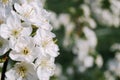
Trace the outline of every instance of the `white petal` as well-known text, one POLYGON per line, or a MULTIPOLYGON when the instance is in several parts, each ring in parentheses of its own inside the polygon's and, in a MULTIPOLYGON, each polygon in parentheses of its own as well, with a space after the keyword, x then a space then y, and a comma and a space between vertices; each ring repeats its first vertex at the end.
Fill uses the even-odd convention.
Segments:
POLYGON ((5 38, 5 39, 9 38, 10 34, 9 36, 10 33, 6 24, 2 24, 0 28, 0 33, 1 37, 5 38))
POLYGON ((19 4, 15 3, 14 6, 16 11, 20 13, 21 13, 23 9, 19 4))

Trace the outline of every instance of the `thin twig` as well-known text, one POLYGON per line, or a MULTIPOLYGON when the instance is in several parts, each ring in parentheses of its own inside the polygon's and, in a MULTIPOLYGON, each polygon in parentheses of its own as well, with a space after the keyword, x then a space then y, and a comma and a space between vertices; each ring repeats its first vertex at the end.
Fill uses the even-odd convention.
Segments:
POLYGON ((8 58, 7 58, 3 65, 1 77, 1 80, 5 80, 5 73, 7 68, 8 62, 8 58))
POLYGON ((5 61, 3 65, 1 77, 1 80, 5 80, 5 72, 6 72, 9 59, 9 54, 11 50, 11 49, 7 51, 3 58, 5 58, 5 61))

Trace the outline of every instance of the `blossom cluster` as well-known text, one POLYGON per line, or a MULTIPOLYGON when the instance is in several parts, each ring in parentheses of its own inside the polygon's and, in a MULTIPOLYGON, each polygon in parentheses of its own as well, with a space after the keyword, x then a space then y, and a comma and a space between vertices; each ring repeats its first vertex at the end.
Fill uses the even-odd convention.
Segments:
POLYGON ((120 44, 118 43, 114 43, 111 47, 111 51, 114 52, 115 52, 115 57, 111 59, 107 62, 107 66, 108 68, 105 73, 105 76, 107 80, 116 80, 116 77, 120 77, 120 44))
POLYGON ((55 34, 51 32, 52 28, 52 27, 49 22, 49 18, 50 14, 44 9, 42 4, 40 0, 1 0, 0 3, 0 54, 1 56, 7 54, 8 54, 8 56, 14 63, 13 67, 10 67, 5 74, 6 78, 6 80, 49 80, 51 75, 53 75, 55 70, 55 66, 54 61, 55 61, 55 57, 57 57, 59 53, 58 50, 59 50, 57 45, 55 44, 56 40, 54 40, 55 36, 55 34))
MULTIPOLYGON (((101 68, 103 64, 103 60, 101 56, 102 55, 96 54, 95 48, 96 49, 97 44, 97 40, 96 33, 95 34, 94 30, 97 26, 96 22, 95 21, 91 16, 92 13, 89 7, 86 3, 84 3, 79 6, 79 8, 82 12, 83 10, 83 14, 78 16, 76 20, 75 18, 76 21, 74 21, 71 17, 70 13, 62 13, 58 15, 54 12, 50 12, 53 14, 50 19, 51 22, 55 30, 59 30, 62 24, 62 27, 63 25, 65 30, 64 35, 63 44, 64 48, 69 47, 71 44, 72 46, 72 52, 76 55, 77 55, 73 62, 74 65, 76 65, 79 71, 82 72, 86 71, 87 69, 91 67, 95 64, 100 68, 101 68), (93 55, 96 55, 96 58, 93 57, 93 55)), ((73 11, 76 9, 72 8, 73 11)), ((71 7, 70 10, 71 12, 71 7)))
MULTIPOLYGON (((65 6, 67 5, 62 5, 66 8, 64 10, 59 7, 58 10, 53 9, 53 7, 57 8, 59 6, 52 6, 51 4, 52 15, 50 20, 53 26, 55 31, 56 31, 57 35, 63 35, 61 39, 60 37, 61 42, 60 45, 62 44, 62 49, 64 48, 63 52, 64 54, 64 49, 66 54, 62 55, 65 57, 67 54, 67 59, 68 59, 68 55, 70 56, 71 60, 69 60, 72 63, 69 65, 67 65, 67 69, 65 64, 60 62, 60 63, 63 68, 65 66, 64 72, 62 69, 61 72, 62 74, 64 73, 68 75, 70 76, 68 76, 71 80, 71 76, 75 76, 79 74, 79 71, 86 76, 86 73, 91 74, 90 76, 97 74, 99 74, 99 71, 106 79, 107 80, 117 80, 116 77, 119 77, 118 80, 120 77, 120 71, 119 73, 120 67, 120 62, 119 58, 120 50, 120 46, 118 45, 113 46, 114 48, 118 48, 113 51, 110 53, 114 53, 115 54, 107 54, 110 52, 107 52, 108 44, 110 45, 114 43, 112 42, 115 41, 119 42, 119 39, 115 40, 115 37, 117 37, 119 33, 120 21, 120 0, 72 0, 67 2, 63 2, 69 5, 65 6), (72 71, 73 71, 72 75, 69 75, 72 71), (104 28, 106 27, 113 27, 111 28, 104 28), (71 5, 72 4, 77 4, 75 5, 71 5), (118 28, 117 31, 115 28, 118 28), (113 52, 117 51, 117 53, 116 53, 113 52), (115 35, 111 35, 115 33, 115 35), (74 55, 76 56, 71 56, 74 55), (61 14, 60 12, 61 10, 61 14), (98 42, 98 46, 97 44, 98 42), (93 70, 93 74, 92 72, 93 70)), ((64 75, 59 74, 60 78, 61 77, 64 75)), ((48 0, 48 2, 49 5, 46 6, 50 6, 51 2, 50 4, 48 0)), ((108 50, 113 50, 113 48, 112 48, 108 50)), ((56 76, 58 76, 59 70, 57 74, 56 76)), ((100 78, 100 80, 104 79, 102 78, 100 78)), ((62 2, 61 0, 61 4, 63 4, 62 2)), ((83 78, 81 79, 85 79, 86 80, 87 79, 83 78)), ((59 4, 60 6, 60 3, 56 3, 59 4)))
POLYGON ((119 24, 120 20, 120 16, 119 18, 120 14, 119 15, 120 11, 120 7, 119 4, 120 6, 120 1, 118 0, 105 0, 107 1, 103 0, 92 0, 88 1, 86 0, 86 3, 90 4, 92 12, 93 12, 94 16, 97 20, 99 23, 100 24, 105 25, 111 27, 111 26, 118 27, 120 26, 120 22, 119 24), (108 4, 106 7, 106 2, 108 4))

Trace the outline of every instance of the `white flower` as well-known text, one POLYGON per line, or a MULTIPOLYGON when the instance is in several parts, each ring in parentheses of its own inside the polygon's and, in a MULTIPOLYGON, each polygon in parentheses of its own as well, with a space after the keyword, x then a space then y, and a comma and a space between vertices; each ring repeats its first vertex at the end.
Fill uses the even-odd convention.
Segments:
POLYGON ((23 4, 32 4, 37 3, 42 6, 41 2, 42 3, 40 0, 17 0, 17 3, 22 5, 23 4))
POLYGON ((71 23, 70 19, 70 15, 65 13, 64 13, 60 14, 60 15, 58 20, 61 21, 59 22, 65 26, 69 25, 69 23, 71 23))
POLYGON ((40 80, 49 80, 50 76, 52 76, 54 74, 55 66, 54 62, 54 58, 48 57, 50 56, 45 57, 41 55, 37 60, 35 64, 36 64, 37 68, 37 74, 40 80))
POLYGON ((9 55, 9 59, 10 57, 11 61, 15 61, 15 63, 14 67, 12 63, 8 64, 9 67, 6 68, 9 69, 6 73, 5 80, 49 80, 52 75, 54 74, 55 66, 54 61, 55 57, 57 57, 59 53, 58 52, 58 46, 54 43, 57 42, 52 39, 55 38, 55 34, 51 32, 52 28, 48 20, 49 20, 49 12, 47 12, 44 8, 43 10, 43 5, 42 5, 40 0, 1 0, 0 3, 0 56, 4 54, 9 50, 10 50, 9 55))
POLYGON ((26 23, 21 23, 20 19, 15 15, 13 16, 8 17, 6 24, 2 24, 0 28, 0 33, 1 37, 3 37, 5 39, 9 39, 10 40, 10 44, 12 48, 16 42, 18 38, 18 37, 23 36, 29 36, 31 34, 32 30, 33 29, 29 26, 24 24, 26 23))
POLYGON ((110 71, 106 71, 104 72, 105 78, 107 80, 116 80, 115 74, 114 76, 110 71))
POLYGON ((8 40, 6 40, 1 37, 0 38, 0 55, 2 55, 6 53, 9 49, 9 45, 8 40))
POLYGON ((84 62, 84 66, 88 68, 93 66, 94 60, 92 56, 87 56, 86 58, 85 56, 84 62))
POLYGON ((109 71, 113 72, 115 75, 120 77, 120 61, 116 59, 112 59, 108 61, 108 67, 109 71))
POLYGON ((87 41, 82 39, 76 39, 76 43, 74 49, 73 47, 73 52, 78 55, 80 55, 80 59, 83 60, 85 56, 86 57, 88 55, 89 51, 89 45, 87 41))
POLYGON ((2 6, 10 6, 11 5, 13 0, 0 0, 0 4, 2 4, 2 6))
POLYGON ((33 17, 36 18, 32 20, 32 22, 36 23, 34 24, 39 26, 49 23, 49 21, 50 13, 48 12, 44 9, 38 6, 36 6, 35 4, 33 5, 36 9, 36 15, 33 17))
POLYGON ((25 61, 32 62, 36 57, 37 59, 37 53, 38 55, 37 49, 35 47, 35 43, 34 45, 33 41, 31 37, 22 37, 20 38, 19 38, 16 44, 14 49, 13 50, 12 52, 11 50, 9 57, 10 55, 10 58, 16 61, 25 61))
POLYGON ((56 36, 54 34, 50 32, 39 28, 36 35, 35 34, 34 40, 39 49, 43 56, 44 54, 44 56, 49 55, 54 57, 58 56, 59 52, 58 54, 58 50, 59 50, 57 45, 56 45, 52 39, 52 38, 56 36))
POLYGON ((86 37, 90 48, 93 49, 95 48, 97 44, 97 40, 95 32, 90 29, 91 28, 85 27, 84 26, 83 31, 86 37))
MULTIPOLYGON (((37 8, 39 9, 36 8, 40 6, 38 6, 36 7, 35 5, 36 9, 36 14, 32 16, 35 16, 33 17, 35 18, 31 19, 31 23, 32 23, 38 27, 48 30, 51 30, 52 28, 49 23, 49 19, 50 13, 45 10, 41 8, 37 8), (44 27, 44 25, 45 25, 45 26, 44 27), (42 28, 42 26, 43 26, 43 27, 42 28)), ((34 6, 34 5, 33 4, 33 6, 34 6)))
MULTIPOLYGON (((7 6, 7 7, 2 5, 0 1, 0 27, 1 25, 1 24, 5 24, 7 19, 11 14, 11 6, 7 6)), ((0 0, 1 1, 2 1, 4 0, 0 0)), ((8 0, 6 0, 6 1, 7 1, 8 0)))
POLYGON ((84 13, 85 18, 86 17, 90 16, 90 11, 89 7, 85 4, 81 5, 80 7, 83 11, 84 13))
POLYGON ((64 46, 67 47, 72 43, 72 40, 70 39, 71 37, 71 35, 75 27, 75 24, 72 22, 71 22, 65 26, 65 35, 63 43, 64 46))
POLYGON ((17 16, 13 15, 15 16, 11 16, 7 19, 7 23, 2 25, 1 26, 0 30, 1 30, 0 34, 1 33, 0 35, 4 38, 6 39, 11 38, 17 38, 21 36, 29 36, 31 34, 32 30, 32 28, 30 26, 26 27, 27 26, 24 27, 20 21, 20 20, 17 16))
POLYGON ((120 1, 118 0, 109 0, 110 5, 109 8, 110 9, 103 9, 102 6, 104 3, 102 3, 102 0, 93 0, 92 2, 90 1, 91 2, 90 5, 96 19, 101 25, 109 26, 112 27, 112 26, 116 27, 116 28, 120 26, 119 21, 119 15, 120 11, 118 10, 120 10, 120 6, 118 5, 120 5, 120 1))
POLYGON ((34 64, 25 62, 19 62, 21 63, 16 63, 13 68, 7 71, 6 74, 6 79, 9 80, 38 80, 38 79, 35 69, 34 64))
POLYGON ((49 12, 51 13, 50 20, 51 23, 54 29, 56 30, 60 28, 60 21, 59 21, 56 13, 54 12, 49 12))
POLYGON ((86 23, 87 21, 89 25, 92 29, 96 28, 96 22, 91 18, 85 18, 87 19, 86 23))
POLYGON ((111 47, 111 51, 119 51, 120 49, 120 44, 118 43, 114 43, 111 47))
POLYGON ((71 67, 68 67, 66 71, 68 73, 66 74, 73 75, 74 74, 74 70, 73 67, 69 66, 71 67))
POLYGON ((62 65, 58 64, 56 64, 56 66, 54 76, 60 77, 62 74, 62 65))
MULTIPOLYGON (((47 18, 49 17, 49 13, 41 7, 37 4, 39 3, 29 4, 22 4, 22 5, 15 3, 14 5, 15 9, 22 20, 29 22, 37 27, 42 27, 40 26, 48 24, 48 19, 47 18)), ((46 26, 48 29, 52 27, 50 26, 46 26)))
POLYGON ((15 3, 14 5, 15 9, 20 16, 21 19, 25 21, 28 21, 32 19, 33 17, 34 14, 35 16, 35 11, 33 7, 27 4, 22 4, 22 5, 15 3))
POLYGON ((120 52, 118 52, 120 51, 116 52, 115 58, 119 61, 120 61, 120 52))
POLYGON ((101 68, 103 64, 103 60, 101 56, 99 55, 98 55, 95 61, 96 65, 100 68, 101 68))
MULTIPOLYGON (((83 72, 88 68, 93 66, 94 60, 92 56, 91 57, 89 53, 91 52, 91 48, 95 49, 94 48, 94 45, 92 48, 92 43, 89 42, 89 38, 89 37, 92 35, 87 33, 86 36, 88 39, 88 40, 83 40, 85 39, 79 38, 77 35, 76 39, 76 43, 74 49, 73 47, 73 52, 77 54, 77 58, 75 60, 75 64, 78 65, 79 71, 82 72, 83 72)), ((91 39, 90 40, 91 42, 91 39)))
POLYGON ((5 12, 7 12, 7 9, 8 11, 10 10, 3 7, 0 6, 0 25, 5 23, 6 19, 7 18, 9 14, 5 12))

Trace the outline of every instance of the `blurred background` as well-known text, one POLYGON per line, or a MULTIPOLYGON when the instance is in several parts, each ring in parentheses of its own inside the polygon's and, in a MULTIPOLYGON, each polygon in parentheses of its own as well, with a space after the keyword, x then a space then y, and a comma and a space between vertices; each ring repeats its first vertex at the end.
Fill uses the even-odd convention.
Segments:
POLYGON ((120 80, 120 0, 42 0, 44 8, 48 10, 51 14, 50 19, 50 23, 51 23, 53 27, 53 31, 56 35, 56 39, 55 41, 57 45, 58 43, 60 50, 60 54, 56 59, 56 65, 57 65, 56 69, 55 74, 51 79, 52 80, 120 80))
MULTIPOLYGON (((60 54, 56 59, 55 63, 56 65, 55 75, 51 77, 51 80, 120 80, 120 0, 41 0, 45 9, 50 12, 50 20, 49 18, 50 23, 53 27, 53 31, 56 35, 56 37, 54 40, 56 44, 58 44, 60 51, 59 49, 60 54)), ((0 63, 0 67, 3 66, 0 63)), ((1 68, 0 69, 1 72, 1 68)))

